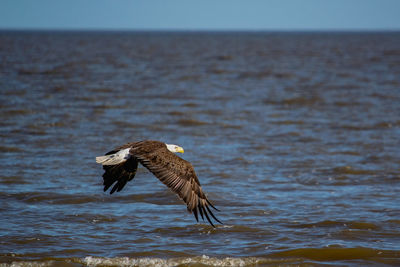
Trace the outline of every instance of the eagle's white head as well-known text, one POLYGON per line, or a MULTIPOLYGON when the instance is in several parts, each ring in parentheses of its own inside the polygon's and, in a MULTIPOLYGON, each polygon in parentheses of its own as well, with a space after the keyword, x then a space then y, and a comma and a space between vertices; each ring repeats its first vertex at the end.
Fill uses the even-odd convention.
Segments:
POLYGON ((184 153, 184 149, 182 147, 172 144, 166 144, 168 150, 174 153, 180 152, 178 153, 184 153))

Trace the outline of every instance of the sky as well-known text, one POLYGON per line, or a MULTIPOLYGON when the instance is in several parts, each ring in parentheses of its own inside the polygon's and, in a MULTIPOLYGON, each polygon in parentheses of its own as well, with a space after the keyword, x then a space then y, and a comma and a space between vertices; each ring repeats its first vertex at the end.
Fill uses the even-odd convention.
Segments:
POLYGON ((400 0, 196 0, 104 0, 0 0, 0 29, 37 29, 60 30, 256 30, 288 30, 292 31, 301 30, 400 30, 400 0))

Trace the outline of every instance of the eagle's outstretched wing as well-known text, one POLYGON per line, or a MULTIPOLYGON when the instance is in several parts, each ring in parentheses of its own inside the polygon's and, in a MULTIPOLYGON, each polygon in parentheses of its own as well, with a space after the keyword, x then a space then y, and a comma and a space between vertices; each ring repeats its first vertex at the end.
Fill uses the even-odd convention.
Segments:
MULTIPOLYGON (((122 190, 126 183, 134 178, 137 170, 138 162, 134 157, 130 157, 120 163, 113 165, 103 165, 104 172, 103 177, 104 192, 106 191, 115 183, 114 187, 110 190, 110 194, 112 194, 116 191, 118 192, 122 190)), ((131 148, 131 143, 130 143, 109 152, 104 155, 114 155, 120 151, 127 148, 131 148)))
POLYGON ((215 227, 210 218, 209 214, 218 222, 222 224, 222 222, 216 218, 209 207, 210 206, 216 210, 217 210, 208 199, 204 193, 191 163, 170 152, 164 144, 160 142, 160 145, 150 147, 145 143, 139 143, 132 147, 129 152, 134 157, 145 167, 151 172, 162 182, 166 185, 182 199, 186 203, 188 211, 193 213, 198 222, 198 212, 204 221, 204 216, 213 227, 215 227))

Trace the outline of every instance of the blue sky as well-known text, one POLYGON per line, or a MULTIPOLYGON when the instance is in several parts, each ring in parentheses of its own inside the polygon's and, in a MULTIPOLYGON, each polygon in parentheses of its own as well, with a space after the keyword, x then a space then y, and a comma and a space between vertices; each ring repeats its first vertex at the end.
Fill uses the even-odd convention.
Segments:
POLYGON ((53 29, 136 30, 400 30, 400 0, 200 0, 196 1, 188 0, 144 0, 140 1, 130 0, 0 0, 0 29, 53 29))

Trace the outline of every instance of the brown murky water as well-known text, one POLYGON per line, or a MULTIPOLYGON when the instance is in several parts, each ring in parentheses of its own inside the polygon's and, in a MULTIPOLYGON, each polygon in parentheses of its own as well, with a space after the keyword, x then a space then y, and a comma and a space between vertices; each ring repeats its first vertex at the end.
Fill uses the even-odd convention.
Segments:
POLYGON ((79 266, 83 265, 198 266, 340 265, 400 265, 400 33, 177 33, 1 32, 0 37, 0 155, 1 163, 0 186, 0 262, 7 264, 79 266), (154 139, 181 145, 185 150, 184 158, 192 162, 208 196, 221 211, 216 214, 225 224, 213 229, 206 223, 196 223, 179 199, 143 168, 124 190, 111 196, 102 192, 101 169, 93 158, 127 141, 154 139))

